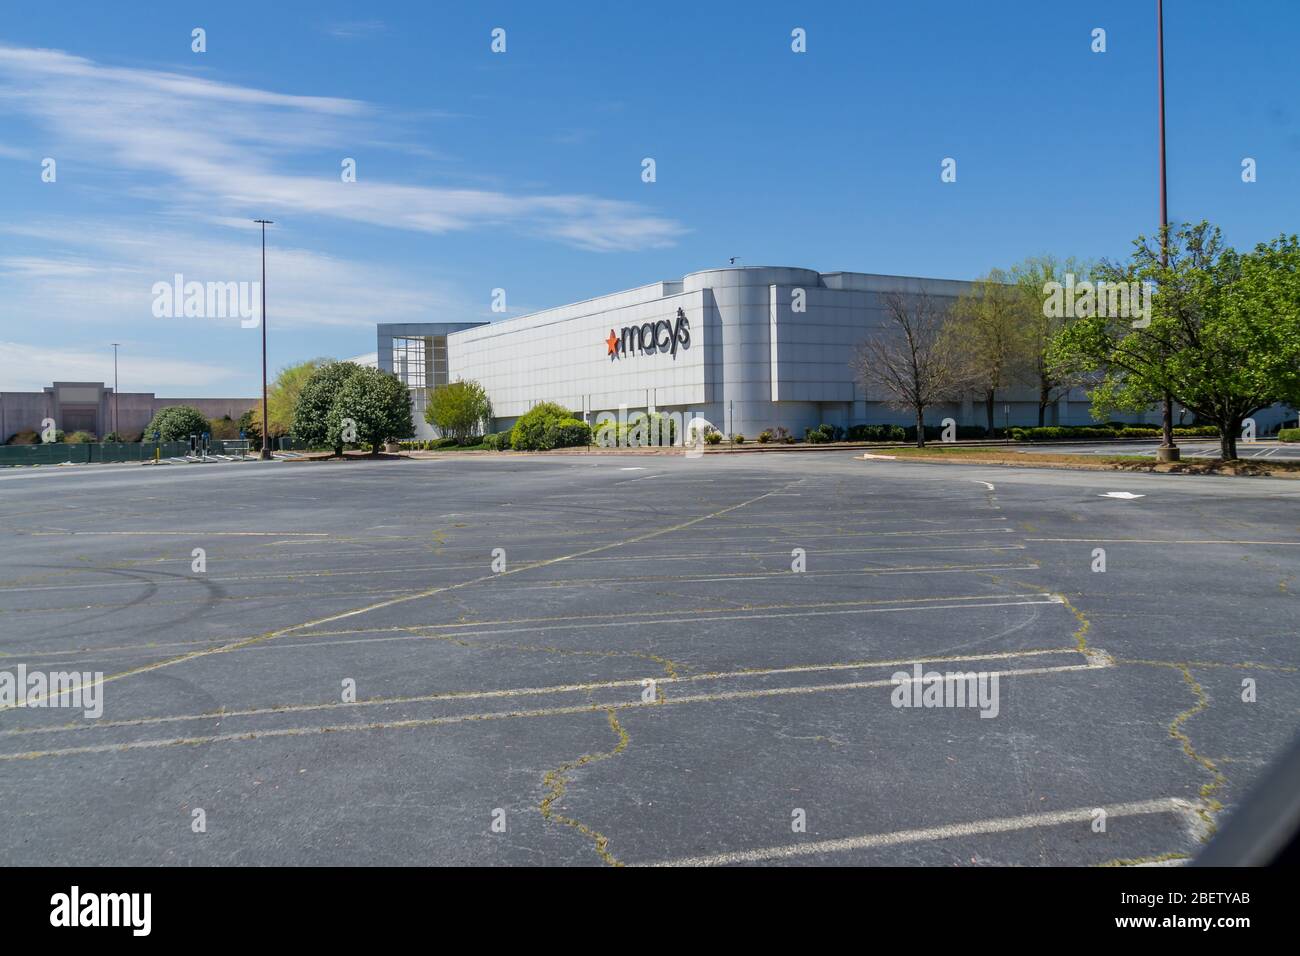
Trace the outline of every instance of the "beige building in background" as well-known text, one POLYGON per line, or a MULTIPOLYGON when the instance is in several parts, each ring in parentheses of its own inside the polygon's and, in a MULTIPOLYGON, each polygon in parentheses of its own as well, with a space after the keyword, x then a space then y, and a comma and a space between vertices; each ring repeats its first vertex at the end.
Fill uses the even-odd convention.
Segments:
POLYGON ((236 421, 260 401, 255 398, 158 398, 152 393, 121 393, 115 396, 113 389, 100 382, 55 382, 40 392, 0 392, 0 442, 8 442, 14 435, 25 431, 40 432, 44 419, 53 419, 56 429, 69 433, 83 430, 101 438, 114 431, 126 437, 135 437, 142 433, 157 411, 168 406, 187 405, 195 407, 209 419, 228 416, 236 421))

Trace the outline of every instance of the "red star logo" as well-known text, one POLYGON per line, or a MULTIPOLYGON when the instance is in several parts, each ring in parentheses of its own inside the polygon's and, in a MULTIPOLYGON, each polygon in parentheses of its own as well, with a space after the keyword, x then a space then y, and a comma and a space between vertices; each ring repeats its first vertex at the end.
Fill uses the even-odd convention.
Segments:
POLYGON ((608 355, 613 356, 617 356, 617 352, 619 340, 614 331, 611 329, 609 338, 605 341, 608 347, 608 355))

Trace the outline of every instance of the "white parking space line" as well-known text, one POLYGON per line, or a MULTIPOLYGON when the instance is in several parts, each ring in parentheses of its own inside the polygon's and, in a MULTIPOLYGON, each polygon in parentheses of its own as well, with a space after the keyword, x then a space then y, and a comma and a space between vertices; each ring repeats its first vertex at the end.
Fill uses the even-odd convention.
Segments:
MULTIPOLYGON (((691 867, 763 862, 829 853, 868 849, 922 842, 1018 831, 1076 823, 1090 823, 1097 807, 1081 807, 1068 810, 968 822, 788 845, 672 859, 648 865, 664 867, 691 867)), ((1109 818, 1174 813, 1191 821, 1196 809, 1192 802, 1176 797, 1167 797, 1150 800, 1100 806, 1109 818)))

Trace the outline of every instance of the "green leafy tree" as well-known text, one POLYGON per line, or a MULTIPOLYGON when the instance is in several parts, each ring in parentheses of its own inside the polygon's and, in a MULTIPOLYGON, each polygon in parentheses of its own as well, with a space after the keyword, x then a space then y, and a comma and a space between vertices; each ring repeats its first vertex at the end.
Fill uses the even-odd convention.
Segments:
POLYGON ((347 438, 350 420, 354 424, 357 442, 372 445, 372 453, 378 454, 383 443, 412 437, 414 433, 410 390, 396 375, 373 368, 361 367, 344 381, 327 416, 327 441, 337 447, 347 438))
POLYGON ((425 420, 438 429, 441 435, 454 438, 461 445, 470 444, 472 439, 487 430, 492 420, 492 406, 484 388, 476 381, 458 381, 430 390, 425 413, 425 420))
POLYGON ((943 347, 951 352, 959 385, 975 392, 986 406, 987 434, 992 435, 995 427, 995 404, 997 391, 1006 387, 1019 376, 1025 362, 1024 347, 1025 309, 1018 289, 1001 270, 995 269, 973 283, 970 291, 959 298, 943 331, 943 347))
POLYGON ((1166 263, 1158 241, 1139 236, 1127 264, 1103 263, 1098 271, 1104 281, 1153 283, 1150 321, 1096 314, 1069 321, 1052 344, 1052 360, 1058 368, 1097 375, 1097 383, 1090 393, 1095 411, 1142 410, 1166 393, 1197 415, 1198 420, 1219 427, 1222 459, 1235 460, 1237 441, 1244 419, 1277 401, 1293 403, 1300 397, 1300 243, 1295 236, 1282 236, 1243 255, 1225 246, 1219 230, 1204 221, 1169 231, 1166 263))
POLYGON ((250 449, 259 449, 261 445, 261 433, 260 426, 254 423, 254 412, 250 409, 242 414, 237 422, 238 432, 242 434, 244 438, 248 440, 250 449))
POLYGON ((224 441, 238 438, 238 424, 227 415, 220 418, 209 419, 209 426, 208 430, 213 440, 224 441))
POLYGON ((316 368, 300 390, 292 421, 291 434, 313 447, 330 446, 336 455, 342 455, 344 444, 339 433, 330 433, 330 415, 345 383, 354 375, 362 371, 363 367, 352 362, 331 362, 316 368))
MULTIPOLYGON (((296 408, 302 389, 320 367, 332 363, 330 359, 319 358, 284 367, 278 372, 274 381, 268 386, 267 401, 271 436, 288 435, 293 429, 296 408)), ((261 438, 261 403, 252 410, 252 423, 261 438)))
POLYGON ((1088 280, 1093 265, 1073 258, 1059 260, 1049 255, 1028 258, 1010 269, 1010 279, 1015 285, 1017 297, 1017 310, 1020 320, 1020 377, 1024 382, 1037 390, 1037 422, 1039 427, 1046 426, 1046 410, 1082 381, 1054 367, 1049 355, 1052 342, 1063 326, 1065 319, 1052 313, 1044 304, 1049 283, 1066 284, 1068 274, 1078 281, 1088 280))
POLYGON ((144 440, 154 440, 156 435, 158 441, 166 442, 187 440, 192 435, 200 435, 210 430, 209 420, 198 409, 191 406, 178 405, 162 408, 156 413, 144 432, 144 440))

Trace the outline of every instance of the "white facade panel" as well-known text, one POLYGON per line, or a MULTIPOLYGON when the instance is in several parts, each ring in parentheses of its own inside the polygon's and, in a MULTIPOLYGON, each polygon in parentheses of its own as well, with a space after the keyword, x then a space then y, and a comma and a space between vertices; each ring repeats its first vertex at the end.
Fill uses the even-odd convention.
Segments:
MULTIPOLYGON (((486 387, 501 429, 541 401, 559 402, 593 423, 599 413, 652 408, 700 415, 726 432, 754 437, 762 430, 782 426, 801 437, 804 429, 822 424, 909 423, 907 413, 885 405, 883 395, 869 393, 858 380, 852 361, 861 343, 887 326, 886 296, 893 292, 925 292, 943 304, 952 302, 971 286, 961 281, 776 267, 747 267, 708 270, 511 319, 484 324, 379 326, 380 367, 392 370, 393 343, 426 327, 430 336, 445 335, 448 380, 474 380, 486 387), (800 289, 806 308, 796 312, 791 305, 800 289), (679 327, 688 329, 689 341, 679 339, 679 327)), ((999 427, 1009 405, 1012 424, 1037 424, 1037 398, 1030 389, 1010 389, 997 395, 999 427)), ((1090 422, 1086 397, 1077 392, 1051 410, 1049 424, 1090 422)), ((967 400, 933 409, 933 425, 949 415, 962 424, 981 424, 982 404, 967 400)))

